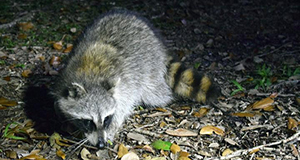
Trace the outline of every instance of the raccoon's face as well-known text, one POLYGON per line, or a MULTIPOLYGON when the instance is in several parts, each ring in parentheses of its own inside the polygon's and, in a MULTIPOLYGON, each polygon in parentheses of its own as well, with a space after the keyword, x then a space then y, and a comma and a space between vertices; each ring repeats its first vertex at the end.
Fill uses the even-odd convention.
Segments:
POLYGON ((93 91, 88 92, 80 85, 76 83, 72 83, 72 87, 67 88, 66 94, 56 101, 56 106, 59 110, 64 115, 68 122, 70 122, 77 128, 84 133, 87 138, 91 144, 96 145, 101 148, 103 148, 108 140, 113 141, 114 136, 118 129, 114 127, 115 114, 116 108, 116 102, 108 89, 99 87, 93 91))

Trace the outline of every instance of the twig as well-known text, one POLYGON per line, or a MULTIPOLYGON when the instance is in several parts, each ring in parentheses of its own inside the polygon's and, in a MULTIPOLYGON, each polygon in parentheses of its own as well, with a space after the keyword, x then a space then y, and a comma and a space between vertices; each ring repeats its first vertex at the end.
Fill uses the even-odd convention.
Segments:
POLYGON ((226 156, 218 158, 216 157, 209 158, 211 159, 214 160, 222 160, 229 159, 240 156, 249 154, 251 152, 257 150, 259 150, 267 148, 271 146, 275 146, 276 145, 290 143, 288 142, 294 141, 294 144, 296 141, 300 141, 300 131, 299 131, 292 136, 286 139, 277 141, 275 142, 270 143, 258 146, 248 149, 246 149, 238 150, 226 156))
POLYGON ((140 133, 151 136, 156 137, 161 137, 161 135, 156 133, 145 130, 143 130, 138 128, 133 131, 135 131, 139 133, 140 133))
POLYGON ((32 14, 36 11, 33 11, 29 13, 25 12, 25 15, 20 17, 21 18, 18 18, 9 23, 4 24, 0 25, 0 29, 4 29, 13 27, 15 25, 19 22, 24 20, 28 20, 27 21, 32 19, 34 14, 32 14))
MULTIPOLYGON (((295 94, 280 94, 280 93, 276 96, 279 97, 295 97, 295 94)), ((258 94, 254 94, 257 96, 270 96, 271 93, 256 93, 258 94)))
POLYGON ((292 42, 287 42, 289 43, 284 44, 281 46, 269 52, 259 55, 257 56, 260 57, 261 57, 275 52, 286 46, 292 42))

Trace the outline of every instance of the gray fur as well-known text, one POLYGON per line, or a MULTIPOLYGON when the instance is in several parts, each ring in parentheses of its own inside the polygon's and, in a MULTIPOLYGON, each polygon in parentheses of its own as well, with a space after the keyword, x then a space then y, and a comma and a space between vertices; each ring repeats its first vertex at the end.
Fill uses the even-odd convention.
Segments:
POLYGON ((98 19, 85 31, 83 36, 73 50, 66 66, 57 82, 52 94, 56 97, 56 107, 70 119, 87 119, 91 120, 95 123, 97 130, 85 133, 86 136, 92 144, 96 145, 100 137, 104 137, 104 143, 108 140, 113 141, 115 134, 121 126, 125 119, 132 113, 134 106, 143 103, 149 106, 163 106, 168 104, 172 99, 172 92, 165 79, 167 58, 166 49, 159 37, 152 28, 146 21, 135 14, 122 11, 113 11, 102 16, 98 19), (103 125, 105 117, 112 114, 114 115, 111 123, 107 129, 103 125), (93 62, 83 63, 84 56, 88 56, 87 60, 93 62))

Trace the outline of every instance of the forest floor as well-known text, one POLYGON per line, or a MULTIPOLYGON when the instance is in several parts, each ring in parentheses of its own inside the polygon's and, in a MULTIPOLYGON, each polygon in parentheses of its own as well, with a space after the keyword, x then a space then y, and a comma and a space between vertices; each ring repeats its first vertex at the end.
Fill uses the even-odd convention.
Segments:
POLYGON ((3 0, 0 7, 0 160, 13 159, 124 159, 150 159, 157 160, 170 159, 174 160, 203 159, 300 159, 300 16, 300 3, 292 0, 266 1, 261 0, 253 2, 245 0, 227 1, 157 1, 113 1, 39 0, 33 1, 3 0), (63 67, 61 63, 72 49, 72 45, 86 27, 99 15, 115 8, 123 8, 136 12, 145 17, 162 33, 171 54, 178 55, 182 63, 212 77, 220 87, 222 95, 212 105, 203 105, 188 101, 177 101, 170 105, 150 109, 138 105, 134 113, 124 124, 112 145, 102 150, 88 144, 79 145, 79 138, 72 134, 58 121, 53 109, 53 102, 48 94, 55 79, 63 67))

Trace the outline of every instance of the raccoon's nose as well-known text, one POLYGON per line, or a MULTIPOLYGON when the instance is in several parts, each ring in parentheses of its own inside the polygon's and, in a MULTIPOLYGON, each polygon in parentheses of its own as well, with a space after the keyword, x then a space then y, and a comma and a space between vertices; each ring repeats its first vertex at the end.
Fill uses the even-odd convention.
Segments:
POLYGON ((104 139, 101 137, 100 136, 98 143, 98 147, 100 148, 104 148, 105 144, 104 139))

